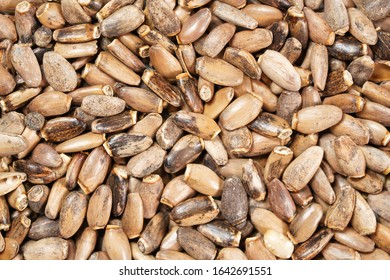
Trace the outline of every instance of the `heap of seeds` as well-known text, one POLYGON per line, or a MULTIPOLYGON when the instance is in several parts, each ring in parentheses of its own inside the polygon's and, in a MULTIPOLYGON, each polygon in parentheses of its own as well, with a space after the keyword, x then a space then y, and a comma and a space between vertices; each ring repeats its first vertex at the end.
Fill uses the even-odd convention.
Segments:
POLYGON ((390 259, 390 132, 390 0, 105 0, 1 0, 0 9, 0 259, 171 259, 390 259))

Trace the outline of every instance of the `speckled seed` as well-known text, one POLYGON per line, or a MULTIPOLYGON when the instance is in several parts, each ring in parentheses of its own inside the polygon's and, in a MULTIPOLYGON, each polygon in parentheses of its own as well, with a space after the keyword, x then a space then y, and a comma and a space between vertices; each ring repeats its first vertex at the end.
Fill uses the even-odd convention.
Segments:
POLYGON ((45 53, 43 59, 43 67, 46 79, 50 85, 54 90, 62 92, 68 92, 72 91, 76 88, 77 84, 77 76, 76 72, 70 63, 64 58, 60 55, 52 51, 45 53))
POLYGON ((96 116, 103 117, 116 115, 124 111, 126 105, 125 101, 119 98, 111 96, 101 95, 91 95, 84 98, 81 105, 81 109, 87 113, 96 116))

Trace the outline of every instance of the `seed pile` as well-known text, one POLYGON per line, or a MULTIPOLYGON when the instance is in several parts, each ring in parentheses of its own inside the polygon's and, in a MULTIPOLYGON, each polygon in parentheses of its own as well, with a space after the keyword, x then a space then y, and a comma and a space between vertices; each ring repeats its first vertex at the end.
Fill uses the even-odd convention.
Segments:
POLYGON ((25 1, 3 0, 0 6, 0 259, 157 259, 161 260, 196 259, 390 259, 390 132, 390 2, 386 0, 100 0, 25 1))

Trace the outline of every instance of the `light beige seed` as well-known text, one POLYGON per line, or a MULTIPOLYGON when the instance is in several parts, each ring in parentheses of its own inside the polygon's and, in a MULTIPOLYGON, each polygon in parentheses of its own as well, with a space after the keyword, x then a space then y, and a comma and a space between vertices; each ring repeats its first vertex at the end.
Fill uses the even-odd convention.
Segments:
POLYGON ((355 231, 354 229, 348 227, 341 231, 335 231, 334 237, 336 241, 352 249, 362 252, 368 253, 374 251, 375 245, 374 241, 372 241, 369 237, 360 235, 360 234, 355 231))
POLYGON ((375 214, 367 202, 364 198, 360 193, 361 192, 356 191, 356 198, 355 207, 351 221, 351 224, 354 230, 358 232, 359 234, 364 235, 371 234, 375 232, 377 226, 377 222, 375 214))
POLYGON ((183 72, 182 68, 177 58, 170 53, 167 49, 160 45, 157 44, 150 47, 149 52, 149 56, 151 65, 157 70, 157 72, 167 79, 171 81, 176 79, 176 76, 183 72))
POLYGON ((126 105, 125 101, 119 98, 111 96, 101 95, 91 95, 84 98, 81 105, 82 110, 92 115, 97 116, 103 117, 116 115, 124 111, 126 105))
POLYGON ((86 227, 82 233, 80 238, 77 242, 76 246, 76 250, 74 258, 76 260, 86 260, 89 258, 93 251, 95 247, 97 240, 98 235, 97 231, 94 230, 89 227, 86 227))
POLYGON ((143 228, 144 222, 144 216, 143 205, 141 197, 139 193, 129 193, 127 197, 126 207, 125 208, 121 220, 123 229, 128 238, 131 239, 138 237, 141 233, 143 228))
POLYGON ((272 50, 268 50, 260 57, 258 62, 264 74, 265 74, 273 81, 281 87, 287 90, 296 91, 301 88, 301 80, 297 72, 292 65, 284 56, 277 52, 272 50))
POLYGON ((320 146, 314 146, 309 148, 289 164, 283 174, 283 181, 286 185, 287 189, 291 191, 298 191, 305 187, 312 178, 317 171, 319 167, 323 157, 324 151, 320 146))
POLYGON ((127 5, 117 10, 106 18, 101 22, 101 32, 103 36, 110 37, 116 37, 133 31, 139 27, 143 23, 145 19, 144 15, 140 9, 133 5, 127 5), (133 20, 128 20, 130 16, 133 20))
POLYGON ((361 42, 365 44, 371 45, 375 45, 378 39, 378 36, 373 23, 366 15, 363 11, 357 8, 348 8, 348 12, 349 20, 350 24, 349 31, 353 36, 361 42))
POLYGON ((116 225, 107 225, 103 239, 103 240, 107 253, 110 259, 115 260, 131 260, 132 258, 131 250, 129 241, 126 235, 121 227, 116 225))
POLYGON ((200 193, 205 195, 216 196, 221 196, 223 187, 223 181, 218 176, 218 175, 209 168, 203 165, 199 164, 188 164, 185 171, 184 177, 184 181, 192 188, 200 193))
POLYGON ((234 25, 249 29, 255 29, 258 25, 257 21, 250 16, 238 9, 228 4, 223 3, 219 1, 214 1, 211 5, 211 9, 212 13, 224 21, 227 22, 234 24, 234 25))
POLYGON ((88 207, 86 216, 89 227, 94 230, 104 229, 108 223, 110 216, 112 205, 112 192, 110 186, 106 185, 100 185, 93 193, 88 203, 88 207))
POLYGON ((50 85, 57 91, 63 92, 67 92, 72 91, 76 88, 77 84, 77 75, 74 69, 70 63, 66 59, 60 55, 54 52, 50 51, 45 53, 43 59, 43 66, 45 77, 50 85))
POLYGON ((243 72, 237 68, 222 59, 214 58, 204 56, 196 59, 196 72, 203 78, 215 84, 223 86, 236 86, 242 83, 243 79, 243 72))
POLYGON ((59 232, 63 238, 69 238, 73 236, 77 231, 80 227, 84 220, 87 210, 87 197, 83 194, 76 191, 69 193, 66 197, 61 209, 60 213, 59 222, 59 232))
POLYGON ((10 57, 13 66, 22 78, 27 87, 36 87, 40 86, 42 80, 42 76, 38 61, 33 52, 30 46, 21 44, 14 44, 11 50, 10 57))
POLYGON ((192 15, 184 22, 180 32, 177 36, 178 43, 184 45, 192 43, 199 39, 203 35, 207 29, 210 23, 212 15, 210 10, 207 8, 203 8, 198 11, 192 15))
POLYGON ((245 239, 245 254, 249 260, 276 260, 276 258, 265 246, 263 242, 261 237, 257 236, 255 237, 250 237, 245 239))
POLYGON ((289 231, 287 223, 286 223, 275 215, 274 213, 268 210, 260 208, 256 208, 250 213, 251 221, 255 227, 260 233, 264 235, 268 230, 271 230, 276 231, 284 235, 287 235, 288 230, 289 231))
POLYGON ((37 112, 41 114, 45 117, 57 116, 62 115, 69 112, 71 106, 72 98, 68 95, 58 91, 51 91, 45 92, 40 94, 33 99, 26 107, 27 112, 37 112))
POLYGON ((27 149, 27 145, 26 140, 23 135, 17 135, 1 132, 0 135, 0 156, 5 156, 16 155, 23 152, 27 149))
POLYGON ((246 30, 235 33, 231 40, 229 44, 232 47, 243 49, 251 53, 255 53, 271 45, 273 39, 273 35, 271 31, 263 28, 257 28, 253 30, 246 30))
POLYGON ((260 112, 263 104, 262 99, 253 94, 248 93, 241 96, 234 101, 221 113, 220 118, 220 123, 225 129, 229 130, 233 130, 239 128, 248 124, 256 118, 260 112), (241 110, 245 110, 246 114, 241 114, 244 112, 241 110))
POLYGON ((359 148, 352 140, 349 136, 339 136, 334 141, 334 147, 335 153, 341 169, 343 173, 354 178, 360 178, 365 175, 366 163, 365 157, 363 152, 359 148))
POLYGON ((57 237, 50 237, 35 241, 31 241, 24 244, 21 249, 23 253, 23 258, 26 260, 63 260, 67 258, 68 254, 68 245, 67 241, 61 238, 57 237))
POLYGON ((274 230, 267 230, 264 235, 264 244, 267 249, 273 254, 278 257, 282 259, 286 259, 290 258, 292 254, 294 249, 294 245, 293 244, 287 237, 280 233, 274 230))
POLYGON ((307 134, 320 132, 338 123, 342 118, 343 114, 340 108, 333 105, 318 105, 316 106, 308 107, 300 110, 294 114, 291 127, 296 130, 302 133, 307 134))

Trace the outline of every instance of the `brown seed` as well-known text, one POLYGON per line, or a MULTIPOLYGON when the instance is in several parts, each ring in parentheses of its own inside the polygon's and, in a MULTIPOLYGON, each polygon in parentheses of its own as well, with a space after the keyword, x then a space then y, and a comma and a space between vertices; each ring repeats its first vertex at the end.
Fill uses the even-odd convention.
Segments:
POLYGON ((350 63, 347 69, 351 74, 353 78, 354 83, 360 86, 361 86, 369 80, 373 73, 375 68, 375 64, 371 57, 367 55, 368 56, 364 56, 357 58, 350 63))
POLYGON ((44 211, 49 194, 50 190, 47 186, 43 185, 35 185, 30 189, 29 189, 27 193, 28 205, 30 209, 36 213, 43 213, 44 211))
POLYGON ((167 184, 166 185, 162 193, 160 201, 161 203, 166 205, 171 208, 175 207, 178 204, 194 196, 196 192, 192 188, 188 186, 184 180, 184 175, 180 175, 180 176, 174 178, 167 184))
POLYGON ((0 38, 1 40, 5 39, 9 39, 14 42, 17 40, 17 34, 14 22, 8 17, 2 14, 0 16, 0 20, 1 24, 3 27, 1 31, 0 32, 0 38))
POLYGON ((167 153, 166 151, 162 149, 159 145, 155 143, 150 147, 146 150, 132 157, 127 164, 127 171, 130 176, 133 176, 138 178, 142 178, 152 173, 162 166, 165 157, 167 153))
POLYGON ((363 110, 363 108, 366 102, 362 97, 354 95, 355 94, 342 93, 344 94, 338 94, 324 99, 323 102, 324 105, 334 105, 342 109, 343 113, 349 114, 352 113, 357 113, 363 110))
POLYGON ((204 56, 196 59, 196 72, 203 78, 215 84, 223 86, 236 86, 242 83, 243 79, 243 72, 237 68, 222 59, 214 58, 204 56))
POLYGON ((218 117, 221 112, 227 107, 234 96, 234 89, 231 87, 224 87, 216 92, 211 100, 205 104, 204 109, 204 114, 214 119, 218 117))
POLYGON ((36 241, 28 242, 23 245, 21 249, 23 253, 23 258, 26 260, 63 260, 67 258, 68 254, 68 245, 67 241, 61 238, 57 237, 49 237, 36 241))
POLYGON ((312 133, 316 133, 324 130, 336 124, 341 120, 343 115, 341 109, 335 106, 331 105, 318 105, 316 106, 308 107, 301 110, 294 114, 291 127, 302 133, 308 134, 312 133))
POLYGON ((119 98, 111 96, 101 95, 91 95, 84 98, 81 105, 82 110, 92 115, 97 116, 104 117, 116 115, 124 111, 126 105, 125 101, 119 98))
POLYGON ((179 33, 181 28, 180 20, 179 19, 172 9, 170 9, 167 3, 163 1, 153 0, 147 0, 146 3, 146 7, 152 20, 154 25, 159 31, 168 36, 173 36, 179 33))
POLYGON ((6 238, 11 238, 15 240, 19 245, 19 246, 22 244, 28 233, 31 225, 31 220, 26 216, 22 214, 16 218, 13 219, 10 229, 6 234, 6 238))
POLYGON ((173 146, 182 135, 183 134, 183 130, 178 127, 174 122, 173 117, 174 119, 174 115, 166 119, 164 123, 161 125, 156 134, 156 138, 157 142, 162 148, 166 150, 172 148, 173 146))
POLYGON ((129 68, 135 72, 139 73, 144 71, 145 67, 144 63, 140 60, 136 54, 135 54, 129 49, 118 39, 114 39, 111 43, 107 45, 107 48, 112 55, 113 55, 129 68))
POLYGON ((343 113, 343 117, 341 121, 336 125, 330 128, 330 132, 337 136, 341 136, 345 135, 350 137, 357 145, 364 145, 368 143, 370 137, 369 130, 365 127, 361 121, 349 115, 343 113))
POLYGON ((248 259, 251 260, 276 260, 276 258, 265 246, 261 237, 257 236, 256 237, 252 237, 248 238, 245 239, 245 253, 248 259))
POLYGON ((59 220, 59 231, 62 237, 69 238, 73 236, 77 231, 80 227, 85 217, 87 210, 87 204, 88 204, 86 195, 75 191, 69 193, 66 197, 61 209, 59 220))
POLYGON ((297 248, 292 255, 292 259, 295 260, 307 260, 312 259, 322 251, 324 247, 328 244, 330 240, 333 236, 334 235, 331 229, 326 228, 319 231, 310 238, 310 239, 303 243, 298 247, 297 248))
POLYGON ((211 12, 219 18, 225 21, 244 28, 251 29, 255 29, 258 25, 257 21, 250 16, 238 9, 234 7, 219 1, 214 1, 211 5, 211 12))
POLYGON ((235 66, 242 71, 247 75, 252 78, 257 80, 260 79, 261 75, 261 70, 254 57, 250 53, 245 50, 236 48, 229 47, 225 50, 224 54, 223 59, 231 64, 235 66))
POLYGON ((306 241, 313 235, 317 228, 321 220, 323 213, 321 205, 316 203, 311 203, 308 207, 303 209, 302 211, 298 213, 292 221, 289 226, 289 232, 287 233, 289 237, 293 242, 295 244, 301 243, 306 241))
POLYGON ((272 41, 268 48, 269 50, 278 51, 282 48, 287 38, 289 33, 289 29, 287 21, 283 20, 277 22, 275 22, 267 27, 267 31, 268 29, 272 34, 272 41))
POLYGON ((203 114, 189 112, 183 111, 179 111, 174 115, 173 120, 176 125, 181 129, 193 134, 206 140, 211 140, 219 134, 221 130, 215 121, 209 117, 203 114))
POLYGON ((324 201, 330 205, 331 205, 335 202, 336 198, 335 192, 334 191, 325 173, 321 167, 320 167, 315 174, 310 182, 310 186, 314 193, 324 201))
POLYGON ((104 19, 101 23, 101 32, 103 36, 110 37, 115 37, 131 32, 138 28, 144 21, 145 17, 141 10, 136 7, 137 6, 132 5, 128 5, 121 8, 117 10, 113 13, 104 19), (129 21, 129 15, 133 19, 129 21))
POLYGON ((357 117, 367 119, 369 120, 376 121, 385 126, 389 126, 390 124, 389 118, 390 114, 390 109, 387 107, 383 105, 373 102, 370 101, 366 99, 366 103, 361 111, 357 113, 357 117))
POLYGON ((175 87, 170 84, 165 78, 155 71, 146 69, 142 77, 142 81, 155 93, 161 98, 170 104, 175 107, 179 107, 182 103, 179 90, 175 87))
POLYGON ((324 151, 320 146, 314 146, 309 148, 289 164, 283 174, 283 181, 286 185, 287 189, 291 191, 298 191, 305 187, 312 178, 318 169, 322 160, 324 151))
POLYGON ((307 7, 306 6, 303 10, 308 23, 309 37, 314 43, 326 45, 332 45, 334 42, 335 38, 335 34, 324 18, 323 18, 311 9, 307 7))
POLYGON ((273 212, 280 218, 288 223, 292 221, 296 214, 296 208, 293 200, 290 194, 282 182, 279 179, 275 178, 270 182, 268 184, 268 197, 270 206, 273 212))
POLYGON ((221 210, 222 214, 229 224, 235 226, 242 224, 246 221, 248 212, 248 201, 245 189, 240 178, 236 177, 231 177, 226 179, 223 185, 222 195, 221 200, 221 210))
POLYGON ((106 150, 109 155, 117 157, 125 157, 132 156, 144 151, 150 147, 153 142, 151 138, 145 135, 136 133, 119 133, 108 138, 104 145, 106 150))
POLYGON ((121 216, 125 208, 127 195, 130 188, 132 180, 128 180, 128 176, 126 171, 126 167, 123 165, 114 165, 114 166, 107 179, 106 184, 110 186, 112 190, 112 213, 114 217, 121 216))
POLYGON ((224 247, 238 247, 241 237, 241 232, 227 223, 222 221, 211 221, 213 222, 197 226, 197 230, 212 241, 217 245, 224 247))
POLYGON ((13 162, 13 166, 15 170, 20 171, 26 173, 27 177, 27 179, 30 183, 37 184, 46 184, 52 182, 56 179, 56 175, 53 170, 49 168, 34 162, 30 160, 18 160, 13 162))
POLYGON ((382 250, 377 248, 375 248, 373 252, 369 253, 360 253, 361 259, 364 260, 390 260, 390 258, 389 254, 382 250))
POLYGON ((16 83, 12 76, 3 66, 4 65, 0 65, 0 79, 1 83, 0 90, 0 95, 6 95, 12 92, 16 85, 16 83))
POLYGON ((308 25, 305 16, 303 12, 300 8, 296 6, 291 6, 287 11, 286 15, 284 19, 288 22, 290 35, 295 38, 300 42, 303 49, 305 49, 307 45, 308 39, 308 25))
POLYGON ((32 50, 28 45, 22 44, 14 44, 11 50, 10 57, 13 66, 22 78, 27 87, 37 87, 41 84, 42 78, 41 70, 38 62, 32 50))
POLYGON ((137 133, 145 135, 151 138, 154 138, 157 132, 157 131, 160 127, 162 125, 163 119, 161 115, 156 113, 151 113, 147 115, 144 118, 139 121, 129 129, 129 133, 137 133))
POLYGON ((88 206, 86 217, 88 222, 89 227, 94 230, 102 229, 106 227, 110 216, 112 205, 112 192, 110 186, 106 185, 100 185, 93 193, 89 201, 88 206))
POLYGON ((196 196, 198 197, 188 199, 177 204, 172 210, 170 215, 173 221, 179 225, 185 227, 195 225, 205 224, 211 221, 218 215, 220 211, 214 199, 210 196, 196 196))
POLYGON ((61 178, 55 182, 51 188, 47 201, 45 209, 45 216, 50 219, 56 219, 61 210, 62 205, 63 205, 66 198, 69 193, 69 191, 66 187, 66 182, 65 178, 61 178))
POLYGON ((184 177, 184 181, 192 188, 200 193, 205 195, 216 196, 221 196, 224 182, 219 178, 217 174, 207 167, 203 165, 199 164, 188 164, 185 171, 184 177))
POLYGON ((59 142, 67 140, 72 138, 82 133, 86 129, 86 124, 83 122, 71 117, 58 117, 47 121, 43 128, 41 130, 42 137, 48 141, 59 142))
POLYGON ((69 24, 72 24, 87 23, 91 21, 91 17, 86 13, 78 2, 77 0, 66 0, 62 2, 61 3, 61 7, 62 13, 64 17, 69 24))
POLYGON ((167 230, 169 222, 169 218, 167 214, 159 212, 150 220, 144 229, 137 243, 138 247, 143 254, 149 254, 156 250, 160 245, 163 238, 167 230))
POLYGON ((2 252, 0 252, 0 260, 10 260, 14 258, 18 253, 19 249, 19 245, 18 245, 17 241, 11 238, 4 238, 4 248, 2 252))
POLYGON ((220 123, 225 129, 229 130, 233 130, 241 127, 246 125, 255 119, 260 112, 262 107, 262 99, 253 94, 248 93, 241 96, 234 101, 221 113, 220 118, 220 123), (242 113, 241 115, 240 113, 243 108, 246 112, 250 112, 250 114, 245 114, 244 118, 242 113))
POLYGON ((144 216, 143 205, 141 197, 139 193, 129 193, 127 197, 126 207, 125 208, 122 217, 122 226, 124 231, 129 239, 137 238, 141 233, 143 228, 144 220, 144 216))
POLYGON ((363 236, 361 235, 351 228, 347 228, 343 230, 345 231, 335 231, 335 232, 334 236, 335 240, 348 247, 352 249, 356 250, 360 252, 367 252, 365 253, 371 252, 374 250, 375 244, 369 237, 363 236))
POLYGON ((371 234, 371 239, 375 242, 376 246, 385 251, 388 253, 390 252, 390 228, 380 223, 378 223, 377 226, 375 233, 371 234))
POLYGON ((110 259, 115 260, 131 260, 132 258, 130 244, 126 235, 121 227, 117 225, 107 225, 103 239, 104 245, 108 255, 110 259))
POLYGON ((88 42, 99 38, 101 34, 100 26, 95 24, 77 24, 79 25, 74 25, 67 27, 55 30, 53 33, 53 39, 58 42, 65 43, 79 43, 88 42))
POLYGON ((360 260, 360 256, 358 252, 353 249, 338 243, 329 243, 321 252, 325 259, 328 260, 360 260))
POLYGON ((229 44, 231 47, 243 49, 251 53, 254 53, 271 45, 273 38, 272 32, 266 29, 260 28, 252 30, 246 30, 235 33, 231 40, 229 44))
POLYGON ((211 260, 215 258, 217 253, 217 250, 214 244, 208 239, 199 232, 195 230, 188 227, 179 227, 177 234, 178 242, 189 255, 196 259, 201 260, 211 260), (202 247, 197 245, 202 244, 202 247))
POLYGON ((260 66, 262 71, 273 81, 281 87, 287 90, 296 91, 301 88, 301 81, 298 73, 293 69, 292 65, 284 56, 277 52, 272 50, 268 50, 260 57, 258 62, 260 66))
POLYGON ((372 194, 368 195, 368 197, 367 201, 373 211, 379 216, 386 220, 390 220, 389 210, 390 206, 388 202, 390 196, 390 192, 386 191, 385 191, 378 194, 372 194))
POLYGON ((195 49, 199 54, 215 58, 223 49, 234 35, 236 28, 236 26, 230 23, 224 23, 220 25, 211 30, 209 34, 198 40, 194 44, 195 49))
POLYGON ((184 22, 180 32, 177 36, 178 43, 183 45, 192 43, 199 39, 203 35, 207 29, 210 23, 211 19, 211 11, 207 8, 203 8, 198 11, 192 15, 184 22))
MULTIPOLYGON (((172 53, 174 53, 177 48, 177 46, 166 36, 157 30, 152 29, 147 25, 143 25, 138 28, 137 32, 140 38, 148 44, 151 45, 160 44, 172 53)), ((141 57, 147 57, 149 48, 148 46, 142 46, 138 51, 141 57)))
POLYGON ((149 52, 150 62, 157 71, 157 72, 170 81, 175 79, 178 74, 182 73, 182 68, 179 62, 176 57, 172 55, 169 51, 162 46, 157 44, 150 47, 149 52))
POLYGON ((99 54, 95 62, 96 66, 101 70, 115 79, 126 84, 131 85, 139 85, 140 81, 141 81, 140 76, 108 52, 103 51, 99 53, 99 54))
POLYGON ((64 93, 56 91, 50 91, 42 93, 37 96, 28 104, 26 108, 27 112, 37 112, 46 117, 62 115, 66 113, 70 110, 72 98, 64 93))
POLYGON ((180 89, 183 97, 186 103, 194 113, 203 113, 203 104, 201 99, 198 93, 195 79, 191 78, 189 74, 187 73, 183 73, 176 76, 176 80, 178 88, 180 89))
POLYGON ((258 22, 258 26, 262 27, 266 27, 271 24, 277 21, 282 20, 283 16, 282 12, 278 9, 274 7, 266 5, 258 4, 247 4, 242 10, 243 12, 247 14, 258 22))
POLYGON ((123 86, 116 90, 117 95, 126 102, 126 104, 130 106, 135 110, 145 113, 161 113, 163 109, 163 101, 157 95, 146 89, 140 88, 123 86))
POLYGON ((77 75, 74 69, 70 63, 64 58, 60 55, 54 52, 50 51, 45 53, 43 59, 43 66, 45 77, 50 85, 57 91, 63 92, 67 92, 72 91, 76 88, 77 84, 77 75))
POLYGON ((186 135, 177 141, 165 159, 164 164, 164 170, 169 173, 175 173, 179 171, 185 167, 189 163, 194 161, 200 155, 204 148, 204 143, 203 139, 193 135, 186 135))
POLYGON ((390 106, 390 103, 388 102, 388 98, 390 98, 390 90, 375 84, 371 82, 368 81, 363 84, 362 91, 363 95, 367 97, 371 100, 385 106, 390 106))
POLYGON ((257 201, 265 200, 264 199, 267 191, 262 174, 258 171, 252 159, 250 159, 243 165, 242 170, 242 179, 244 183, 244 187, 246 191, 249 196, 257 201))
POLYGON ((375 232, 377 225, 376 217, 373 211, 367 202, 360 193, 356 190, 356 198, 355 207, 351 221, 351 224, 354 230, 358 232, 359 234, 364 235, 371 234, 375 232))
POLYGON ((381 150, 371 146, 366 145, 358 147, 363 151, 364 156, 366 160, 366 164, 368 168, 376 172, 386 175, 390 172, 390 157, 388 154, 381 150))
POLYGON ((0 229, 3 230, 8 231, 10 227, 11 224, 9 207, 6 199, 4 196, 0 196, 0 229))
POLYGON ((90 256, 94 249, 96 245, 97 239, 97 232, 89 227, 86 227, 83 231, 80 237, 81 238, 77 240, 75 256, 74 257, 75 260, 87 260, 90 256))
POLYGON ((339 230, 343 230, 347 226, 350 221, 352 217, 355 206, 355 192, 353 188, 347 185, 345 185, 336 190, 336 200, 334 204, 327 210, 325 218, 325 225, 329 228, 339 230))
POLYGON ((27 146, 26 139, 21 135, 10 134, 1 132, 0 135, 0 156, 6 156, 15 155, 20 153, 26 150, 27 146))
POLYGON ((371 194, 376 194, 381 192, 383 188, 385 181, 385 177, 382 175, 372 171, 373 170, 367 169, 366 172, 365 176, 361 178, 355 178, 347 177, 348 181, 351 185, 351 186, 360 191, 371 194))
POLYGON ((257 133, 261 134, 266 136, 277 137, 281 139, 285 139, 291 136, 292 131, 287 121, 280 117, 271 113, 263 112, 253 121, 248 125, 248 129, 249 128, 257 133))
POLYGON ((380 58, 385 60, 389 60, 390 57, 388 53, 390 48, 389 44, 390 32, 386 32, 382 30, 378 30, 377 32, 378 36, 378 40, 376 45, 372 46, 372 48, 375 54, 380 58))

